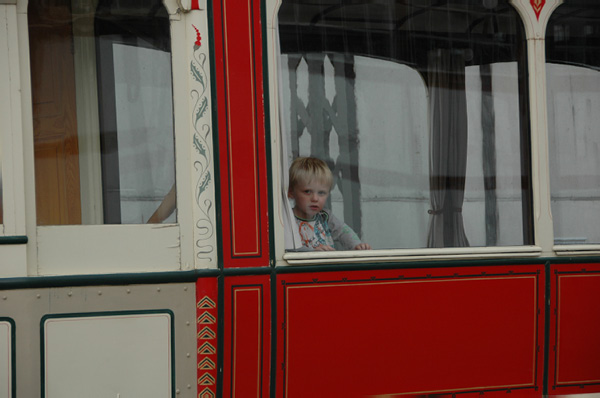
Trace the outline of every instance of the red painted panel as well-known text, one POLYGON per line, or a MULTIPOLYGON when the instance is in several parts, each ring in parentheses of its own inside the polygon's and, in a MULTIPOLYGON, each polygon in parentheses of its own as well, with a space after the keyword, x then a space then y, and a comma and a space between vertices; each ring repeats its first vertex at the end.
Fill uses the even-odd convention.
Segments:
POLYGON ((224 261, 225 267, 269 266, 266 169, 265 124, 263 94, 262 43, 260 0, 221 0, 214 3, 215 73, 216 79, 222 204, 224 261))
POLYGON ((358 397, 371 396, 390 397, 405 394, 431 394, 501 390, 500 395, 506 396, 507 389, 523 395, 540 396, 542 380, 543 308, 544 278, 541 266, 520 266, 516 267, 455 268, 435 269, 288 274, 279 276, 278 286, 277 387, 277 397, 358 397))
POLYGON ((197 337, 197 372, 198 398, 211 398, 216 397, 217 391, 217 345, 218 287, 217 278, 199 278, 196 283, 197 337))
POLYGON ((530 3, 538 20, 541 12, 545 4, 545 0, 530 0, 530 3))
POLYGON ((600 264, 570 264, 566 265, 554 265, 551 269, 551 310, 552 308, 550 339, 551 348, 549 362, 550 393, 557 394, 584 393, 600 392, 600 311, 597 306, 600 301, 600 264))
POLYGON ((259 276, 247 276, 225 277, 225 307, 224 370, 223 397, 269 397, 270 361, 270 274, 259 276))

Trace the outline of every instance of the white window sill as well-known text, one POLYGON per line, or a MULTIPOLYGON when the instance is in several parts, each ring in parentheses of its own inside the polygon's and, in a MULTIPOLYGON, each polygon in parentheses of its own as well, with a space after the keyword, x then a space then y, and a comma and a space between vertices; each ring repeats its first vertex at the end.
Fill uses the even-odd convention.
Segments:
POLYGON ((460 259, 537 257, 543 252, 540 246, 505 246, 503 247, 478 247, 456 248, 424 249, 406 249, 384 250, 350 251, 308 252, 286 252, 283 256, 284 264, 291 265, 299 265, 336 264, 366 262, 415 261, 432 260, 447 260, 460 259))
POLYGON ((600 255, 600 244, 588 244, 584 245, 557 245, 553 246, 553 249, 558 256, 584 255, 600 255))

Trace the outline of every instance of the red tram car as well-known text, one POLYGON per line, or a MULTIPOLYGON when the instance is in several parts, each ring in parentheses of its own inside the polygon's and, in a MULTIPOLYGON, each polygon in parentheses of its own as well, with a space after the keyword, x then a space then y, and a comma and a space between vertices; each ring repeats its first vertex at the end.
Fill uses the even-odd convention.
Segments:
POLYGON ((0 398, 31 397, 271 397, 276 398, 442 396, 452 397, 593 396, 600 393, 600 134, 600 2, 583 0, 0 0, 0 398), (372 249, 323 251, 307 249, 289 193, 288 167, 296 157, 320 157, 332 172, 333 184, 325 206, 372 249))

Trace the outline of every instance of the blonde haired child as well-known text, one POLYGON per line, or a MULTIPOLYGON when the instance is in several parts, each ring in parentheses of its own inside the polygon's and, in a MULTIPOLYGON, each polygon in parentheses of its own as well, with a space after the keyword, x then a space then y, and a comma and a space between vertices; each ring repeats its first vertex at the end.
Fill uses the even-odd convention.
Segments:
POLYGON ((311 157, 299 157, 292 162, 289 171, 289 179, 288 198, 293 199, 295 203, 293 210, 303 247, 309 250, 329 251, 334 250, 365 250, 372 249, 370 245, 362 242, 350 227, 338 219, 328 210, 323 208, 326 202, 333 184, 333 177, 331 171, 325 162, 317 158, 311 157))

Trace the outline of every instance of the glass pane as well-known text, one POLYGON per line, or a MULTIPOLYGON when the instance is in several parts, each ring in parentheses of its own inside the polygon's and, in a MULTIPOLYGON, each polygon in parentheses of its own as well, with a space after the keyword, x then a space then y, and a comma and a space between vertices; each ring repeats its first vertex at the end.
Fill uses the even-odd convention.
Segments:
MULTIPOLYGON (((329 218, 334 214, 374 248, 404 248, 519 245, 532 243, 526 67, 524 31, 517 14, 508 2, 454 1, 439 3, 416 1, 360 1, 333 5, 327 1, 284 0, 279 12, 282 119, 282 127, 287 147, 287 168, 296 157, 314 157, 324 160, 333 174, 334 183, 324 208, 329 218)), ((304 225, 296 209, 292 227, 304 225)), ((298 206, 292 193, 291 207, 298 206)), ((304 232, 299 228, 300 240, 305 240, 304 232)))
POLYGON ((549 135, 551 201, 556 244, 573 244, 600 243, 600 231, 598 227, 600 220, 600 136, 597 127, 600 123, 600 36, 600 2, 576 0, 567 2, 555 10, 548 25, 546 36, 548 125, 549 135))
POLYGON ((176 210, 170 38, 168 15, 160 0, 101 0, 97 6, 81 0, 31 0, 29 7, 29 21, 34 127, 37 215, 38 225, 91 224, 125 224, 176 222, 176 210))
POLYGON ((0 136, 0 224, 3 224, 3 189, 2 168, 2 157, 3 159, 2 152, 2 140, 0 136))

